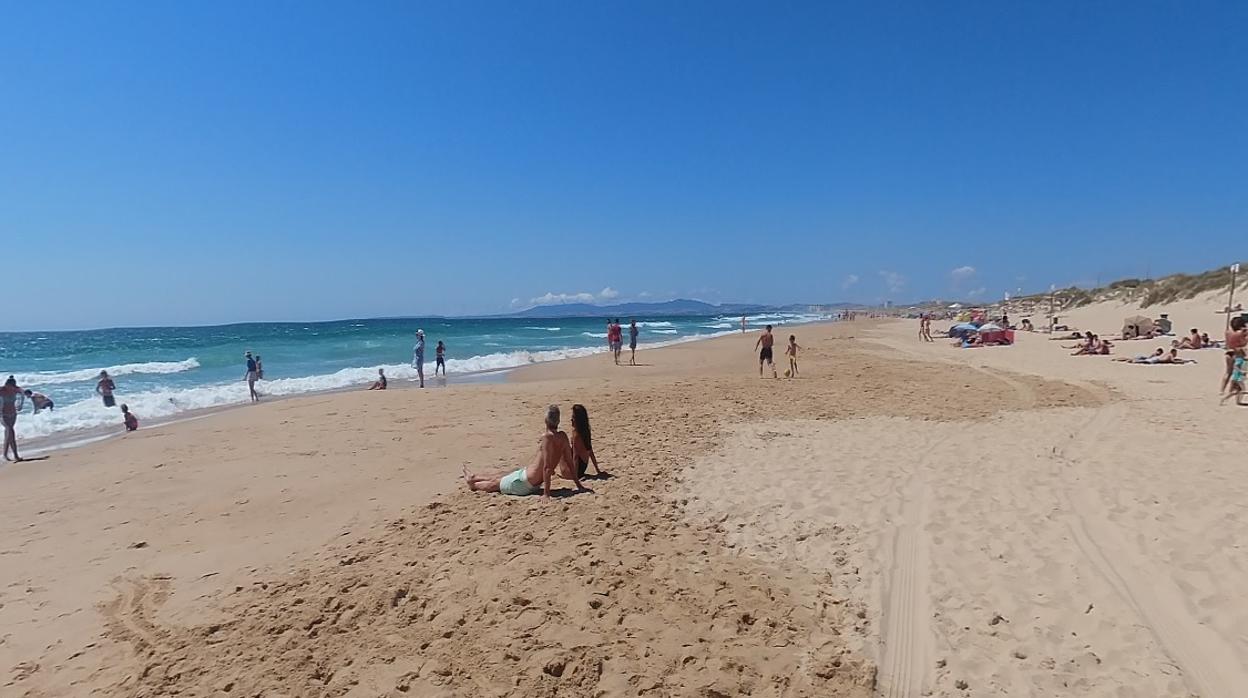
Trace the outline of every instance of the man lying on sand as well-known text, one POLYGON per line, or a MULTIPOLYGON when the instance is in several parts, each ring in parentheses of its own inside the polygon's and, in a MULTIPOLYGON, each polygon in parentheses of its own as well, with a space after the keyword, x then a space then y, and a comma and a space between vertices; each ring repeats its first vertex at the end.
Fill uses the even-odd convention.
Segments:
POLYGON ((1167 354, 1163 348, 1158 348, 1154 354, 1150 356, 1139 356, 1129 359, 1124 357, 1113 360, 1135 364, 1146 364, 1150 365, 1163 364, 1177 364, 1196 363, 1195 360, 1184 359, 1177 357, 1177 349, 1172 348, 1167 354))
POLYGON ((466 483, 472 491, 497 492, 517 496, 526 496, 541 492, 544 498, 549 498, 551 477, 557 468, 570 475, 578 491, 590 491, 581 484, 574 462, 572 447, 565 432, 559 430, 560 412, 558 405, 549 405, 545 420, 546 429, 539 441, 539 447, 535 459, 528 467, 487 475, 471 474, 464 465, 463 472, 466 483))

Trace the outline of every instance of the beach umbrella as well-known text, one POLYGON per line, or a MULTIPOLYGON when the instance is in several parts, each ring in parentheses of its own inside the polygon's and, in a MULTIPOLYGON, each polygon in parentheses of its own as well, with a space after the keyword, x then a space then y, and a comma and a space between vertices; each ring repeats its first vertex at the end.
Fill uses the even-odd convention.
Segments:
POLYGON ((994 323, 988 323, 979 327, 978 331, 982 332, 999 331, 1004 329, 998 325, 994 323))

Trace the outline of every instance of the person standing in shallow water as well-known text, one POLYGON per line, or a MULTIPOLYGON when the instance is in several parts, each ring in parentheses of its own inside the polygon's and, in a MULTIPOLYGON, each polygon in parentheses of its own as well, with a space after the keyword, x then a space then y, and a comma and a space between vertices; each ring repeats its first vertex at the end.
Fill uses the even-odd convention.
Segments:
POLYGON ((99 381, 97 382, 96 391, 102 398, 103 405, 110 408, 115 406, 115 402, 114 391, 116 387, 115 383, 108 374, 107 371, 101 371, 99 375, 99 381))
POLYGON ((260 396, 256 390, 255 384, 259 377, 258 365, 250 350, 245 353, 246 368, 245 379, 249 388, 249 394, 251 402, 258 402, 260 396))
POLYGON ((416 335, 416 343, 413 349, 413 361, 412 366, 417 370, 420 388, 425 387, 424 382, 423 367, 425 352, 425 335, 423 329, 418 329, 416 335))

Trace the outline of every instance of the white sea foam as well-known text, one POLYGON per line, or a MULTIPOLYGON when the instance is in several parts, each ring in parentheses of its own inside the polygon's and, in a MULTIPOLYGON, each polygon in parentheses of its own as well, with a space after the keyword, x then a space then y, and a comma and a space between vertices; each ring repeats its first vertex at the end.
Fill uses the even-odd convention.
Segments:
POLYGON ((113 377, 130 374, 168 374, 184 372, 198 368, 201 364, 193 357, 179 362, 151 362, 126 364, 100 368, 84 369, 61 372, 39 372, 19 375, 15 376, 19 385, 41 386, 81 382, 94 380, 98 377, 101 370, 106 370, 113 377))
POLYGON ((677 334, 679 331, 675 329, 653 329, 650 333, 661 334, 677 334))
MULTIPOLYGON (((248 399, 246 382, 239 381, 188 388, 168 388, 136 393, 118 392, 117 401, 125 404, 145 423, 191 411, 246 403, 248 399)), ((19 437, 24 439, 105 427, 121 429, 121 416, 117 408, 105 408, 98 398, 93 397, 70 404, 58 404, 55 411, 32 415, 28 412, 21 415, 16 426, 19 437)), ((451 374, 465 374, 512 369, 524 365, 599 354, 606 351, 605 346, 535 351, 502 352, 446 361, 451 374)), ((260 381, 258 388, 264 396, 286 396, 369 385, 376 378, 378 366, 349 368, 328 374, 260 381)), ((108 368, 110 373, 121 375, 128 373, 172 373, 196 368, 199 362, 189 359, 185 362, 136 364, 108 368)), ((732 334, 732 330, 695 334, 641 345, 640 349, 651 349, 732 334)), ((382 365, 391 381, 414 380, 418 374, 409 364, 382 365)), ((99 371, 95 369, 58 374, 43 374, 42 380, 46 383, 51 379, 64 383, 93 378, 99 371)), ((426 379, 431 376, 431 363, 426 363, 426 379)), ((606 335, 584 333, 598 338, 606 335)), ((34 385, 37 381, 22 379, 34 385)))
POLYGON ((556 332, 561 331, 561 327, 540 327, 534 326, 532 327, 526 327, 523 329, 538 331, 545 331, 556 332))
POLYGON ((582 336, 590 337, 595 338, 605 338, 609 335, 606 333, 581 332, 582 336))
POLYGON ((672 322, 664 321, 644 321, 635 323, 640 327, 672 327, 674 326, 672 322))

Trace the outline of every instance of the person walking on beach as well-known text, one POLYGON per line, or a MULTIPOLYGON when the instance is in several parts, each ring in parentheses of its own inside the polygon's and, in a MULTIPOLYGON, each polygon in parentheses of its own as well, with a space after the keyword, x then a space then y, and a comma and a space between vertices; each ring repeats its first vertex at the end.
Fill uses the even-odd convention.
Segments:
POLYGON ((1232 368, 1232 373, 1226 393, 1220 401, 1220 405, 1224 404, 1229 398, 1236 397, 1236 405, 1243 406, 1244 383, 1245 377, 1245 349, 1238 349, 1233 352, 1232 368))
POLYGON ((773 374, 773 378, 778 378, 777 372, 773 360, 773 354, 774 336, 772 333, 772 325, 769 324, 765 326, 765 330, 756 343, 755 350, 759 350, 759 372, 760 378, 763 377, 763 365, 765 363, 771 366, 773 374))
POLYGON ((378 378, 368 390, 386 390, 388 386, 388 382, 383 368, 378 368, 378 378))
POLYGON ((744 314, 741 319, 741 329, 742 333, 746 333, 747 329, 747 318, 744 314))
POLYGON ((54 407, 53 401, 42 394, 28 389, 24 391, 25 396, 31 400, 34 415, 44 410, 53 411, 54 407))
MULTIPOLYGON (((551 479, 556 470, 574 475, 576 471, 570 441, 565 432, 559 430, 560 410, 557 405, 549 405, 545 419, 545 431, 539 440, 537 456, 529 466, 510 471, 505 471, 488 475, 472 474, 465 465, 462 470, 466 485, 474 492, 497 492, 508 495, 525 496, 541 493, 544 499, 549 499, 551 479)), ((579 491, 590 491, 581 484, 579 477, 571 478, 579 491)))
POLYGON ((615 364, 619 366, 619 360, 622 350, 622 328, 619 323, 618 318, 608 324, 608 340, 609 348, 613 356, 615 364))
POLYGON ((423 367, 425 351, 425 337, 423 329, 418 329, 416 335, 416 343, 413 349, 413 361, 412 366, 417 370, 420 388, 426 387, 424 385, 423 367))
POLYGON ((786 349, 786 354, 789 360, 789 368, 786 372, 786 378, 796 378, 798 374, 798 369, 797 358, 800 347, 796 342, 795 335, 790 335, 789 339, 789 343, 786 349))
POLYGON ((629 344, 630 348, 630 365, 635 366, 636 364, 635 360, 639 331, 636 321, 634 319, 630 321, 630 340, 629 344))
POLYGON ((246 364, 246 368, 245 379, 249 388, 249 394, 251 402, 258 402, 260 397, 255 387, 255 384, 259 377, 258 363, 250 351, 246 351, 244 356, 246 364))
POLYGON ((1224 348, 1226 363, 1226 368, 1221 381, 1219 392, 1226 392, 1228 382, 1231 380, 1234 369, 1234 361, 1237 351, 1248 349, 1248 329, 1242 316, 1237 316, 1230 319, 1230 329, 1226 332, 1224 348))
POLYGON ((15 377, 10 375, 0 390, 0 420, 3 424, 4 432, 4 459, 19 462, 23 460, 18 453, 15 429, 17 417, 25 397, 24 392, 17 384, 15 377), (8 458, 11 450, 14 458, 8 458))
POLYGON ((102 397, 103 405, 110 408, 115 406, 114 392, 116 388, 115 383, 106 371, 101 371, 99 375, 99 380, 96 387, 96 392, 102 397))
POLYGON ((438 374, 440 368, 444 379, 446 377, 445 354, 446 348, 443 341, 439 340, 435 348, 435 378, 438 374))

